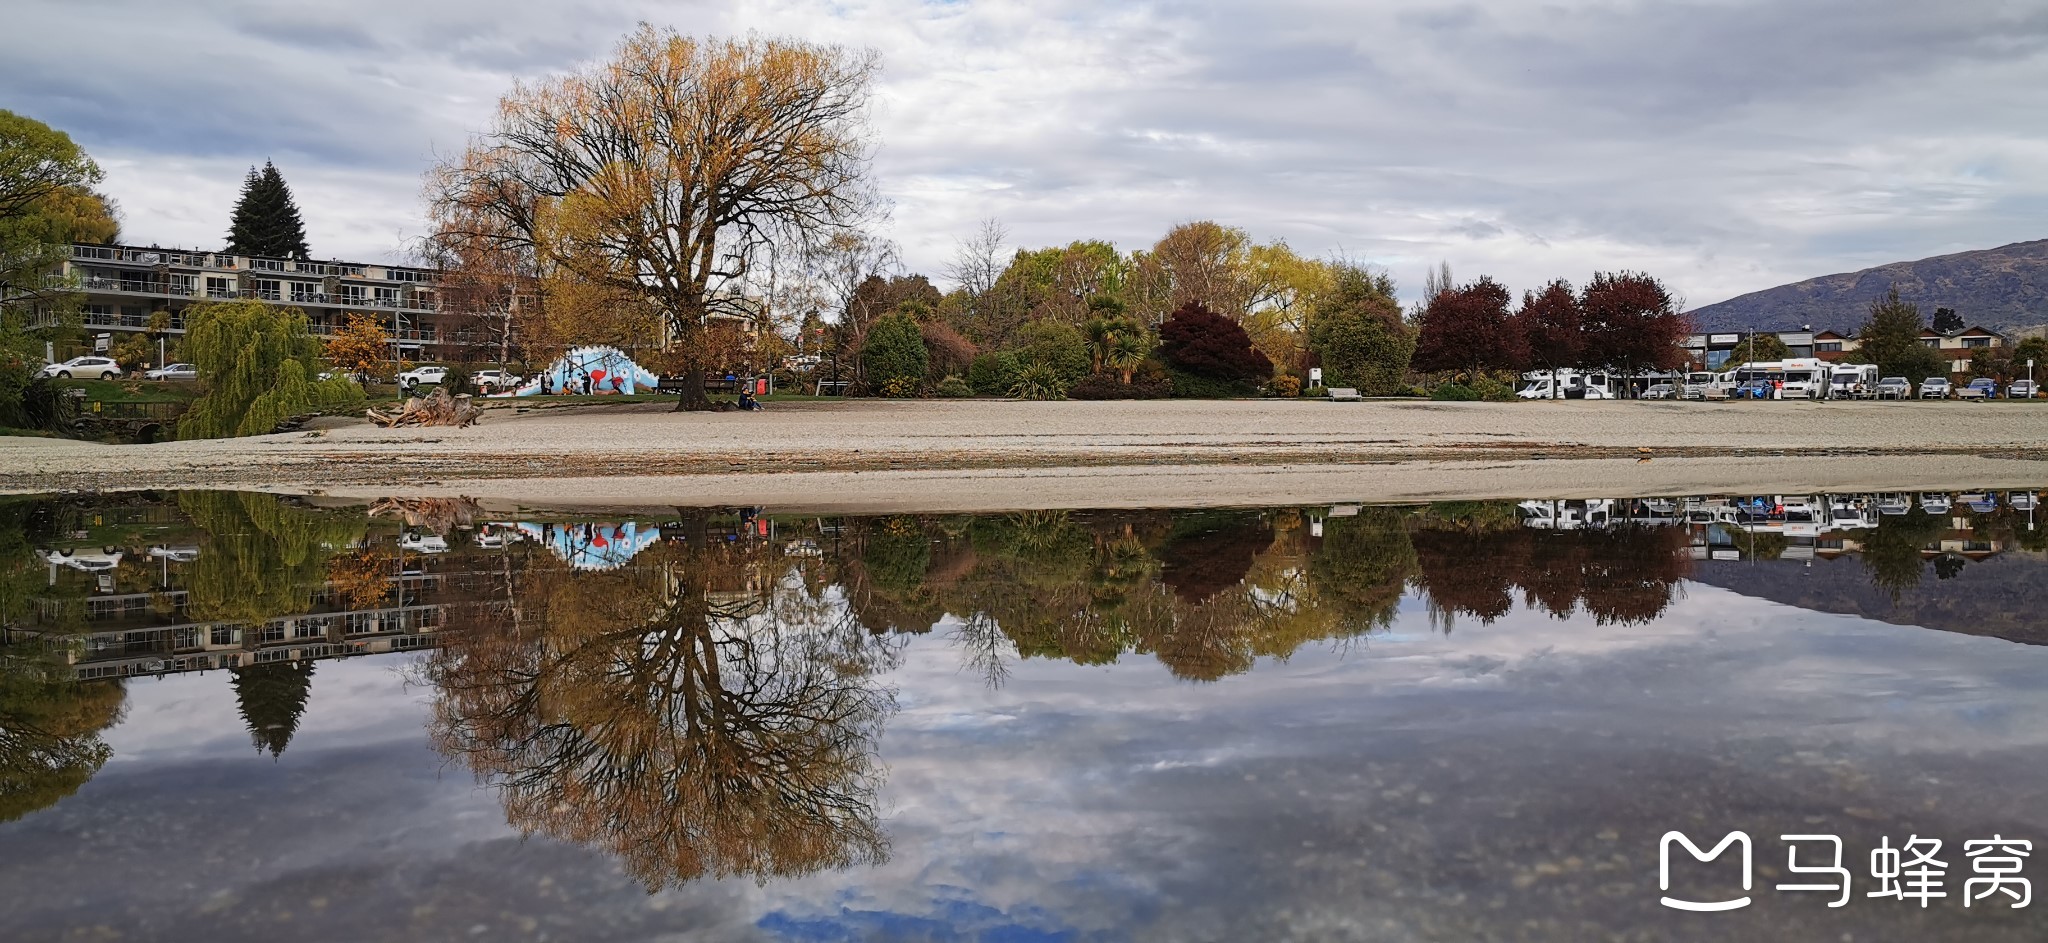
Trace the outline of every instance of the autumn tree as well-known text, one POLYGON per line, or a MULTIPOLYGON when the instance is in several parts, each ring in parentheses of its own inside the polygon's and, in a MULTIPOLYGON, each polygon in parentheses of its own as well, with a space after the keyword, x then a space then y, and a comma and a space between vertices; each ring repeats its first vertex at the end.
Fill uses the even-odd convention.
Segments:
POLYGON ((790 250, 817 244, 862 222, 877 206, 867 185, 866 107, 877 62, 874 54, 781 39, 695 39, 645 25, 625 38, 610 59, 578 72, 516 87, 502 99, 495 124, 459 157, 436 168, 428 184, 439 215, 467 215, 492 221, 501 238, 533 249, 542 269, 639 299, 662 319, 668 347, 685 381, 677 409, 708 408, 702 380, 710 366, 699 343, 709 322, 720 313, 749 321, 758 314, 748 295, 756 268, 771 248, 790 250))
POLYGON ((358 378, 387 374, 391 365, 390 336, 376 319, 356 313, 350 313, 346 324, 324 341, 324 355, 328 363, 358 378))
POLYGON ((1236 321, 1241 320, 1274 291, 1273 270, 1254 263, 1255 244, 1246 230, 1205 220, 1176 225, 1149 250, 1132 254, 1130 286, 1125 297, 1133 312, 1148 323, 1157 324, 1192 301, 1236 321))
POLYGON ((1585 358, 1588 363, 1620 369, 1626 377, 1640 370, 1677 369, 1685 364, 1685 352, 1680 345, 1690 329, 1686 318, 1678 309, 1678 303, 1658 280, 1644 273, 1597 273, 1581 291, 1579 302, 1586 338, 1585 358))
POLYGON ((1326 386, 1356 387, 1368 395, 1390 395, 1403 390, 1415 342, 1413 335, 1404 322, 1390 276, 1355 265, 1336 265, 1331 289, 1313 302, 1308 320, 1308 344, 1320 361, 1326 386))
POLYGON ((1577 296, 1568 282, 1558 278, 1538 292, 1525 292, 1516 316, 1516 329, 1523 339, 1530 365, 1551 371, 1553 391, 1560 388, 1555 379, 1559 369, 1582 363, 1585 338, 1577 296))
POLYGON ((1858 351, 1879 367, 1880 373, 1886 376, 1902 376, 1916 384, 1930 376, 1947 376, 1947 366, 1938 353, 1923 342, 1920 335, 1925 326, 1917 305, 1902 299, 1895 287, 1871 302, 1868 316, 1858 331, 1858 351))
POLYGON ((1528 357, 1526 339, 1508 308, 1512 300, 1508 289, 1484 275, 1471 284, 1440 289, 1427 303, 1420 316, 1413 365, 1418 371, 1467 371, 1475 375, 1485 371, 1519 371, 1528 357))
POLYGON ((7 348, 0 355, 11 369, 29 372, 29 363, 41 353, 41 342, 32 342, 23 331, 33 310, 74 309, 78 298, 65 284, 48 277, 69 254, 69 242, 110 242, 119 231, 111 202, 91 189, 104 176, 98 164, 65 133, 26 116, 0 109, 0 322, 7 348))
MULTIPOLYGON (((456 320, 456 330, 491 352, 501 366, 527 354, 525 339, 529 335, 575 334, 583 325, 572 323, 549 325, 546 320, 543 273, 532 244, 518 237, 507 222, 470 204, 436 200, 430 205, 432 232, 422 243, 424 262, 436 269, 435 305, 456 320)), ((568 311, 565 320, 574 321, 580 312, 568 311)), ((650 328, 635 326, 636 337, 650 328)))

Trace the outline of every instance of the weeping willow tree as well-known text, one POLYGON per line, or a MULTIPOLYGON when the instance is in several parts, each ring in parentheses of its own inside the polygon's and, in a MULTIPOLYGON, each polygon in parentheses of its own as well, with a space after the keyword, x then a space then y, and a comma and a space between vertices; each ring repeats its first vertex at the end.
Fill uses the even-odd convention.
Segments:
POLYGON ((328 580, 330 559, 355 547, 366 532, 366 519, 359 511, 310 509, 294 506, 275 496, 255 493, 189 492, 179 496, 180 508, 209 534, 205 550, 192 565, 188 612, 195 620, 260 622, 282 615, 306 612, 328 580))
POLYGON ((294 415, 351 407, 363 401, 362 389, 344 377, 318 381, 320 344, 300 309, 274 306, 254 299, 196 304, 186 311, 188 330, 183 349, 208 386, 180 423, 179 438, 190 439, 253 435, 271 432, 281 421, 294 415))

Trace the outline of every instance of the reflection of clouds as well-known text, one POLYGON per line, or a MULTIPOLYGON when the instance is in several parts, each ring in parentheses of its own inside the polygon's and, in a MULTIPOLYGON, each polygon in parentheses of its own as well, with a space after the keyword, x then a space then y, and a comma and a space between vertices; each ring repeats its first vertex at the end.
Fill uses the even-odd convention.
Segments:
POLYGON ((1023 659, 1001 689, 988 690, 941 633, 911 638, 882 680, 904 694, 880 742, 890 862, 766 884, 706 880, 647 897, 609 857, 544 839, 512 840, 494 799, 444 769, 421 741, 421 691, 402 689, 388 658, 323 664, 299 738, 280 761, 253 759, 223 676, 180 677, 134 685, 128 719, 108 737, 126 755, 69 801, 0 831, 0 884, 17 904, 0 910, 0 938, 26 927, 150 921, 190 938, 262 938, 288 905, 304 940, 445 937, 483 923, 493 938, 520 939, 524 919, 563 938, 850 939, 1069 934, 1072 939, 1593 938, 1622 927, 1665 938, 1937 938, 1967 930, 1979 940, 2021 935, 2009 917, 1862 907, 1808 914, 1765 894, 1754 913, 1703 926, 1669 924, 1655 906, 1654 837, 1667 827, 1839 832, 1856 858, 1878 834, 2048 835, 2027 784, 2040 777, 2041 649, 1806 612, 1695 584, 1660 620, 1604 626, 1517 611, 1440 636, 1412 593, 1390 630, 1346 651, 1325 643, 1213 683, 1181 683, 1149 656, 1100 667, 1023 659), (82 901, 75 887, 121 888, 116 903, 82 901), (205 910, 223 889, 234 906, 205 910))

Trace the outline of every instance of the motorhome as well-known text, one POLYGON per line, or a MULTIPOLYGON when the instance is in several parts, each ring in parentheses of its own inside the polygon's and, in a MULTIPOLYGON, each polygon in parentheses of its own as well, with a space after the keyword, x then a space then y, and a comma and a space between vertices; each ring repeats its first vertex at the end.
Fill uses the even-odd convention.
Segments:
POLYGON ((1828 399, 1870 399, 1876 396, 1879 373, 1875 364, 1836 364, 1831 366, 1828 399))
POLYGON ((1795 358, 1778 362, 1781 375, 1780 398, 1818 400, 1826 398, 1830 390, 1831 374, 1831 365, 1825 361, 1812 358, 1795 358))
POLYGON ((1516 396, 1526 399, 1609 399, 1616 398, 1607 372, 1586 372, 1570 369, 1554 371, 1532 371, 1524 375, 1525 384, 1516 396))
POLYGON ((1685 374, 1683 384, 1680 391, 1682 398, 1693 400, 1724 399, 1735 385, 1732 373, 1719 373, 1707 371, 1693 371, 1685 374))

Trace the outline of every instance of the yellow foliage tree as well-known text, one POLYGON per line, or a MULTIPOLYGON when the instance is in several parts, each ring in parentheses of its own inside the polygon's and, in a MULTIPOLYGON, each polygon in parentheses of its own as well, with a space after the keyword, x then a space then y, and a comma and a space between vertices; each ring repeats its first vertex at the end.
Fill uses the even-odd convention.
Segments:
POLYGON ((337 368, 359 377, 380 376, 390 373, 390 336, 377 321, 359 314, 350 314, 346 325, 326 340, 324 350, 326 360, 337 368))

